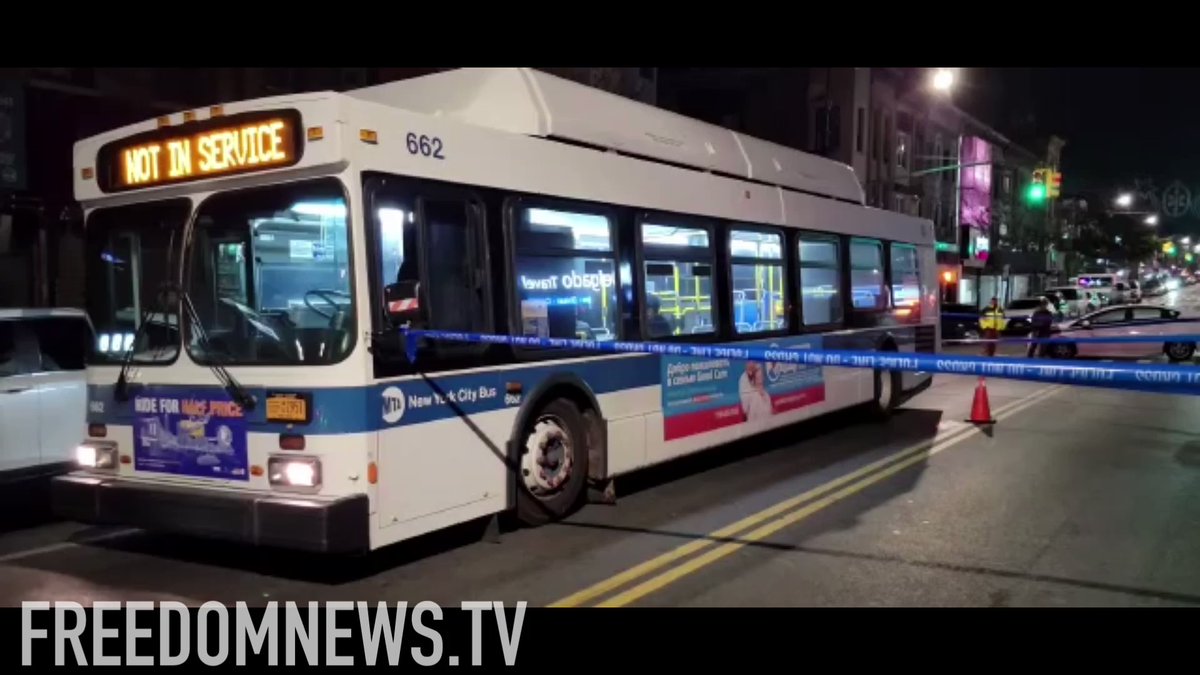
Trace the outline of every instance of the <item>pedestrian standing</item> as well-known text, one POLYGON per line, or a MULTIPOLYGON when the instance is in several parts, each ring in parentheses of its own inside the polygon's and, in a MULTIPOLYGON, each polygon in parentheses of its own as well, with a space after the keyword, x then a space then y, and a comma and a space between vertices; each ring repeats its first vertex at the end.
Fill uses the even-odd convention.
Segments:
MULTIPOLYGON (((1054 320, 1054 313, 1050 302, 1047 298, 1041 297, 1039 306, 1033 313, 1031 319, 1032 330, 1031 337, 1038 339, 1046 339, 1051 337, 1054 320)), ((1044 356, 1047 350, 1047 345, 1043 343, 1030 342, 1027 352, 1027 358, 1033 358, 1036 354, 1044 356)))

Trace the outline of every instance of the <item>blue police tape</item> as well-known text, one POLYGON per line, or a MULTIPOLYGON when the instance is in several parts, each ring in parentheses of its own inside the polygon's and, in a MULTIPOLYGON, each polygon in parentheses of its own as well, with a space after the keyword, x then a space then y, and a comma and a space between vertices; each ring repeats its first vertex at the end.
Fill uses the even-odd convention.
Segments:
POLYGON ((994 343, 1027 344, 1031 343, 1040 344, 1100 344, 1123 343, 1200 343, 1200 335, 1166 335, 1152 336, 1145 335, 1141 336, 1066 337, 1036 338, 1027 337, 983 338, 944 339, 942 344, 983 344, 994 343))
POLYGON ((702 358, 735 359, 831 367, 842 367, 994 377, 1017 380, 1165 393, 1200 395, 1200 370, 1165 365, 1117 364, 1098 365, 1058 360, 1036 360, 999 357, 978 357, 944 354, 766 348, 753 346, 631 342, 529 337, 428 330, 402 330, 409 361, 416 364, 420 339, 552 349, 564 349, 614 353, 634 353, 702 358))

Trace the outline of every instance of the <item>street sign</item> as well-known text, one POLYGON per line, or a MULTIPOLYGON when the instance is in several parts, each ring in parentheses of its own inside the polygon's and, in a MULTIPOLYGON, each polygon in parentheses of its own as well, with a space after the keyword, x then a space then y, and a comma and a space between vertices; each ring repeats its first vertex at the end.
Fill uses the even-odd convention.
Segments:
POLYGON ((20 83, 0 80, 0 192, 9 191, 20 191, 26 189, 25 145, 25 111, 24 90, 20 83))

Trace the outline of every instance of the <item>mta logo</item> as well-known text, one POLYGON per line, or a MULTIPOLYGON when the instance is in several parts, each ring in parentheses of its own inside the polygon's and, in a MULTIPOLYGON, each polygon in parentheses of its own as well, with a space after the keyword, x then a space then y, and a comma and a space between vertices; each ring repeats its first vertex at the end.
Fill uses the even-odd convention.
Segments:
POLYGON ((406 407, 405 398, 402 392, 399 388, 392 386, 388 386, 382 393, 382 419, 389 424, 393 424, 399 421, 403 417, 406 407))

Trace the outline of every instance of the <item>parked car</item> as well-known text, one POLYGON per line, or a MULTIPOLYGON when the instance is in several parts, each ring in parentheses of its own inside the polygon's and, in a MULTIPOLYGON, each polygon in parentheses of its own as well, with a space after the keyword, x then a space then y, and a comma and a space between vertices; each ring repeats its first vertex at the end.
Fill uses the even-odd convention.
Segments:
POLYGON ((1046 293, 1053 294, 1059 298, 1059 305, 1062 312, 1066 317, 1071 318, 1082 316, 1086 311, 1086 306, 1087 302, 1083 291, 1079 288, 1075 286, 1061 286, 1047 289, 1046 293))
POLYGON ((1142 295, 1144 298, 1155 297, 1160 297, 1164 295, 1168 292, 1168 288, 1164 282, 1157 278, 1152 278, 1142 283, 1142 295))
POLYGON ((1171 336, 1194 334, 1200 330, 1200 320, 1182 319, 1178 310, 1152 305, 1125 305, 1098 310, 1058 328, 1055 338, 1081 337, 1162 336, 1162 342, 1098 343, 1052 343, 1046 346, 1049 357, 1064 359, 1080 356, 1103 357, 1140 358, 1165 354, 1172 361, 1184 361, 1192 358, 1196 348, 1195 342, 1172 341, 1171 336))
POLYGON ((1134 304, 1140 301, 1140 293, 1134 285, 1137 282, 1130 282, 1118 281, 1114 285, 1109 293, 1110 303, 1115 305, 1134 304))
POLYGON ((1128 282, 1128 289, 1129 299, 1131 303, 1139 303, 1143 300, 1141 286, 1140 282, 1135 279, 1130 279, 1128 282))
POLYGON ((0 309, 0 471, 0 500, 9 508, 39 508, 20 500, 54 475, 72 469, 76 445, 86 434, 86 396, 85 361, 92 344, 92 329, 83 311, 64 309, 0 309))
POLYGON ((1017 299, 1010 302, 1005 309, 1007 323, 1003 332, 1007 335, 1028 335, 1032 329, 1032 315, 1039 307, 1043 297, 1049 300, 1056 311, 1056 320, 1063 319, 1062 314, 1058 313, 1059 301, 1055 298, 1043 296, 1017 299))
POLYGON ((979 311, 974 305, 949 303, 941 305, 941 315, 940 319, 942 339, 971 339, 978 338, 980 334, 979 319, 978 321, 979 311))

